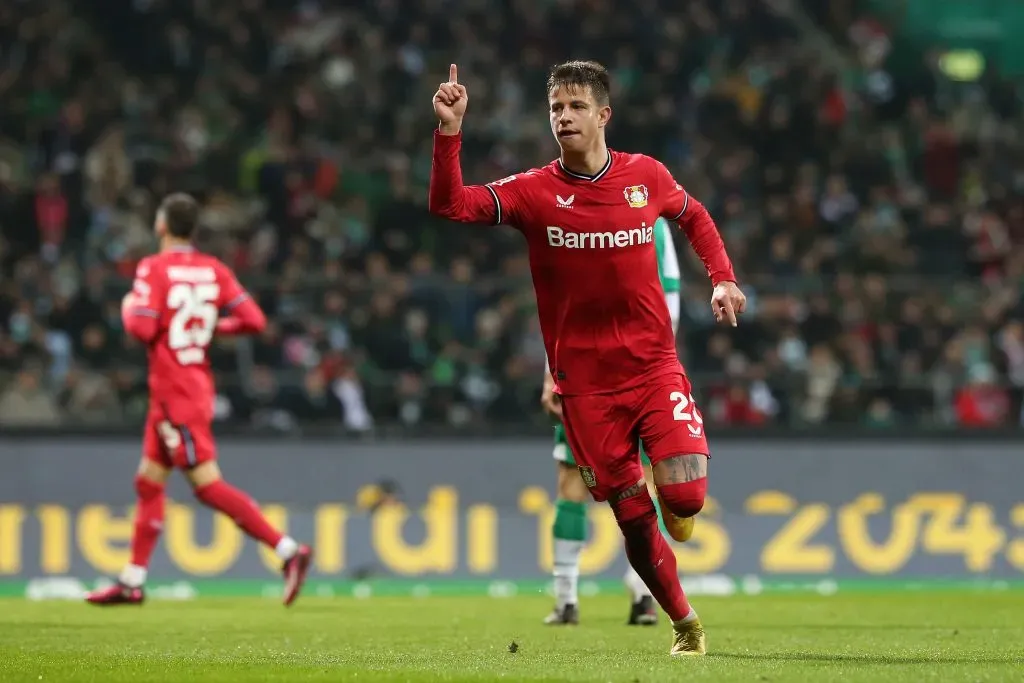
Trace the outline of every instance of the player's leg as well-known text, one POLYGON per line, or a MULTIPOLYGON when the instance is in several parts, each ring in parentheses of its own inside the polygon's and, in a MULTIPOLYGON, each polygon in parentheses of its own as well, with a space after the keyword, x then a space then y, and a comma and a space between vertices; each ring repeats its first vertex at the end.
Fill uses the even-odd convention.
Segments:
MULTIPOLYGON (((702 509, 707 489, 707 453, 689 453, 660 460, 652 466, 657 494, 670 535, 677 541, 684 542, 692 535, 695 515, 702 509)), ((706 638, 703 626, 695 611, 691 610, 683 620, 673 621, 674 638, 671 655, 700 655, 706 653, 706 638)))
POLYGON ((312 550, 307 546, 298 544, 294 539, 275 528, 266 518, 254 500, 247 494, 224 480, 216 460, 216 448, 210 423, 207 419, 198 418, 179 423, 172 423, 168 420, 162 420, 158 427, 165 449, 175 466, 183 470, 192 487, 195 497, 205 505, 228 516, 249 536, 273 549, 282 560, 285 580, 284 605, 290 605, 298 595, 311 562, 312 550))
POLYGON ((692 612, 678 578, 675 555, 660 531, 655 506, 642 475, 638 449, 639 438, 635 428, 636 404, 643 399, 635 390, 612 395, 563 397, 563 418, 569 443, 577 460, 582 477, 595 500, 609 502, 624 537, 627 558, 652 593, 656 601, 675 623, 687 620, 692 612))
POLYGON ((557 472, 557 496, 552 530, 553 542, 553 574, 556 603, 554 610, 545 618, 544 623, 550 625, 577 624, 579 619, 578 596, 579 560, 586 534, 586 502, 590 496, 577 468, 575 460, 566 440, 563 426, 555 429, 555 443, 553 451, 557 472))
POLYGON ((652 464, 655 491, 668 533, 675 541, 684 542, 692 535, 695 516, 703 507, 706 494, 709 452, 701 414, 694 402, 688 378, 681 373, 662 378, 650 387, 645 398, 645 412, 641 420, 641 433, 652 464))
POLYGON ((243 532, 272 549, 282 561, 285 580, 284 605, 290 605, 297 598, 311 563, 312 549, 305 545, 300 545, 296 541, 273 526, 266 518, 255 501, 247 494, 224 480, 216 460, 208 459, 187 469, 186 473, 197 499, 206 505, 230 517, 243 532))
POLYGON ((154 421, 148 421, 143 441, 143 455, 134 479, 134 486, 136 494, 136 505, 132 539, 130 545, 131 561, 122 571, 116 584, 108 588, 92 592, 85 597, 89 603, 100 605, 141 604, 144 600, 143 587, 147 577, 149 562, 163 528, 165 505, 165 484, 171 472, 170 462, 160 448, 154 421))
POLYGON ((676 626, 696 619, 696 615, 690 605, 679 580, 675 555, 659 528, 654 503, 642 480, 632 486, 616 491, 609 500, 625 540, 626 554, 630 563, 652 594, 654 598, 676 626))
MULTIPOLYGON (((643 390, 638 428, 652 465, 656 494, 663 511, 665 525, 672 538, 678 541, 686 541, 692 532, 693 518, 703 506, 707 487, 708 448, 699 411, 693 403, 689 381, 683 374, 662 377, 643 390)), ((674 640, 672 654, 702 654, 706 651, 704 630, 695 612, 691 611, 681 619, 673 618, 674 640)))
MULTIPOLYGON (((629 564, 624 580, 631 597, 631 603, 629 615, 627 625, 656 625, 658 617, 656 605, 650 590, 633 567, 629 564)), ((644 474, 644 478, 650 495, 654 496, 653 479, 651 472, 651 467, 641 444, 641 458, 644 474)), ((656 506, 655 510, 658 514, 659 527, 664 534, 664 528, 661 522, 660 508, 656 506)))
POLYGON ((707 489, 707 455, 702 453, 689 453, 670 457, 660 461, 652 468, 656 493, 668 533, 676 541, 685 542, 692 536, 694 525, 694 518, 703 507, 707 489))
POLYGON ((223 479, 217 462, 211 460, 196 465, 186 471, 186 475, 198 500, 209 507, 227 515, 250 537, 274 549, 283 560, 287 560, 295 554, 298 544, 273 526, 264 516, 256 503, 249 495, 233 486, 223 479))

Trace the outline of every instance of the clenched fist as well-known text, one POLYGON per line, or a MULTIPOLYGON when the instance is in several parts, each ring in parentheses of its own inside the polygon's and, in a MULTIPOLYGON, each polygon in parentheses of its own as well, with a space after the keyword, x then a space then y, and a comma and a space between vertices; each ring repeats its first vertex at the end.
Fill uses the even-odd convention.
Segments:
POLYGON ((465 114, 468 102, 468 96, 465 86, 458 84, 457 66, 451 63, 448 81, 440 84, 438 89, 433 98, 433 107, 440 123, 440 133, 447 135, 455 135, 461 130, 462 120, 465 114))

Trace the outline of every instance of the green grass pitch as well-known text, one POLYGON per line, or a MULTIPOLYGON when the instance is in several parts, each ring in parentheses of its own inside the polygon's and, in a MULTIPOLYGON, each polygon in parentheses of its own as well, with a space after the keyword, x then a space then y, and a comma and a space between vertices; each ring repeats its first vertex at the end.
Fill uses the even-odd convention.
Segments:
POLYGON ((539 622, 551 605, 544 596, 503 599, 472 597, 303 599, 287 610, 271 600, 209 598, 186 602, 153 601, 141 608, 100 609, 77 603, 0 599, 0 680, 5 683, 170 681, 191 683, 251 681, 300 683, 305 681, 404 682, 578 681, 592 683, 831 681, 846 683, 890 681, 992 682, 1024 680, 1024 593, 980 593, 928 593, 707 597, 694 600, 708 631, 709 657, 676 660, 667 657, 670 627, 642 628, 625 626, 626 598, 606 596, 584 599, 580 627, 544 627, 539 622))

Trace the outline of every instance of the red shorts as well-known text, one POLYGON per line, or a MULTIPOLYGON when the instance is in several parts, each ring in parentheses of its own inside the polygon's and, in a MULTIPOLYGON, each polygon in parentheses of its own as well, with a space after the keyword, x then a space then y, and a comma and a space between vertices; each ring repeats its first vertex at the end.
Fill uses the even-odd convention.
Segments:
POLYGON ((562 397, 562 415, 567 438, 584 481, 596 501, 604 501, 619 491, 636 484, 643 476, 638 447, 641 440, 652 465, 671 457, 689 454, 709 454, 701 414, 693 402, 691 384, 683 373, 672 373, 655 377, 642 386, 609 394, 562 397))
POLYGON ((182 422, 175 422, 159 412, 149 411, 143 437, 143 456, 148 459, 167 468, 189 469, 203 463, 216 459, 216 448, 212 432, 211 420, 199 418, 188 419, 182 422))

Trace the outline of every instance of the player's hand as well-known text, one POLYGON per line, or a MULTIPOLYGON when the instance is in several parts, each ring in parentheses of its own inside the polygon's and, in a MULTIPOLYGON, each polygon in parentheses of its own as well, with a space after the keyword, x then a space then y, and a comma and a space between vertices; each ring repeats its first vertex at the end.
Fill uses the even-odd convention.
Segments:
POLYGON ((552 391, 547 389, 542 393, 541 404, 546 413, 550 416, 561 421, 562 417, 562 406, 560 396, 552 391))
POLYGON ((554 392, 554 381, 550 373, 546 371, 544 384, 541 397, 541 405, 545 412, 550 416, 561 421, 562 417, 562 406, 560 396, 554 392))
POLYGON ((455 135, 461 130, 462 120, 467 109, 468 97, 465 86, 458 83, 457 65, 451 63, 448 81, 441 83, 433 98, 433 107, 440 123, 440 133, 447 135, 455 135))
POLYGON ((132 307, 133 303, 133 294, 130 290, 122 299, 121 310, 123 314, 132 307))
POLYGON ((733 327, 737 327, 737 317, 745 311, 746 303, 746 298, 735 282, 728 281, 719 283, 714 290, 711 301, 711 305, 716 322, 721 323, 727 322, 733 327))

